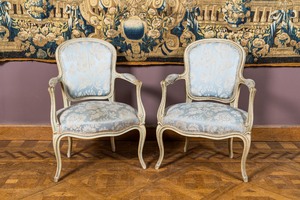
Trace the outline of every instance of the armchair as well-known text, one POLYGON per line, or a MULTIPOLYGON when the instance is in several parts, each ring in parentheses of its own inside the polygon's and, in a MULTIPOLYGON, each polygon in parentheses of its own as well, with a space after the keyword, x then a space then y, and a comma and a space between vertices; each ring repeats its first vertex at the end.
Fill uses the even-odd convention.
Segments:
POLYGON ((230 40, 216 39, 205 39, 194 42, 187 47, 184 54, 184 63, 185 69, 182 74, 169 74, 166 79, 161 82, 162 92, 162 99, 157 113, 158 123, 156 133, 158 144, 160 151, 160 155, 155 168, 159 169, 164 156, 163 133, 167 129, 186 137, 184 151, 186 153, 188 146, 188 138, 191 137, 205 138, 217 140, 228 139, 230 158, 233 158, 233 137, 239 138, 244 142, 244 147, 241 162, 241 169, 243 181, 247 183, 248 179, 245 165, 251 142, 251 131, 253 123, 253 108, 254 98, 256 90, 254 81, 250 79, 246 79, 242 76, 245 60, 245 50, 238 44, 230 40), (172 105, 166 108, 167 87, 181 79, 185 80, 186 90, 186 102, 172 105), (249 92, 249 99, 247 112, 238 107, 241 84, 247 85, 249 92))
POLYGON ((145 125, 145 111, 141 99, 141 89, 142 83, 132 75, 127 73, 116 73, 116 51, 113 45, 105 41, 93 38, 81 38, 66 41, 57 48, 56 53, 56 57, 59 73, 57 77, 50 79, 48 89, 50 94, 51 104, 51 110, 50 115, 53 134, 53 145, 57 163, 56 173, 53 180, 57 182, 60 176, 62 165, 60 149, 60 142, 62 138, 68 137, 68 149, 67 156, 71 158, 72 144, 72 138, 87 139, 93 139, 103 137, 110 137, 112 151, 115 151, 115 144, 114 137, 135 129, 139 131, 140 136, 138 148, 138 157, 143 169, 147 167, 142 157, 142 153, 146 135, 145 125), (115 95, 114 85, 117 78, 130 82, 136 86, 136 91, 137 109, 127 104, 115 101, 115 95), (56 105, 55 89, 57 84, 61 85, 64 108, 57 110, 56 105))

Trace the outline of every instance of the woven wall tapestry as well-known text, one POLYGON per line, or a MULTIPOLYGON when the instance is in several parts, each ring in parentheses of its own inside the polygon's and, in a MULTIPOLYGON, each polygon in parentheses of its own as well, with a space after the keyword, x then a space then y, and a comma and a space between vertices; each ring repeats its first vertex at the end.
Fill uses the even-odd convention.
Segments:
POLYGON ((94 37, 103 39, 113 44, 118 49, 118 63, 143 64, 163 64, 182 63, 184 50, 189 43, 206 38, 223 38, 233 40, 241 44, 247 52, 247 64, 256 66, 285 65, 300 65, 300 8, 300 0, 158 0, 30 0, 0 0, 0 60, 36 60, 48 62, 55 62, 55 51, 58 45, 67 40, 80 37, 94 37))

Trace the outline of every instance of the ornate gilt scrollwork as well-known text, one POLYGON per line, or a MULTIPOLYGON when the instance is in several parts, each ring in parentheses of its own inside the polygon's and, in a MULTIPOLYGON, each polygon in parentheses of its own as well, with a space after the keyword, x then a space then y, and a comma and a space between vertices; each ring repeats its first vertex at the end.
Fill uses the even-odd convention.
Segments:
POLYGON ((251 0, 228 0, 225 5, 222 9, 222 11, 224 15, 224 20, 233 27, 237 27, 241 25, 246 23, 248 18, 250 17, 250 13, 251 9, 249 5, 249 2, 250 4, 251 0))
POLYGON ((91 36, 94 37, 99 37, 112 42, 118 49, 120 54, 124 55, 128 61, 144 61, 149 57, 149 53, 156 50, 158 54, 168 55, 172 51, 179 47, 178 37, 176 37, 170 32, 174 27, 180 23, 184 16, 185 10, 183 6, 186 1, 181 2, 178 0, 149 0, 145 1, 139 0, 127 0, 123 1, 115 0, 100 0, 98 6, 94 1, 90 0, 86 9, 90 11, 89 20, 90 23, 97 27, 96 33, 91 36), (169 12, 171 8, 173 12, 169 12))
POLYGON ((9 33, 8 27, 7 29, 5 26, 0 26, 0 41, 8 41, 9 33))
POLYGON ((270 62, 269 56, 275 59, 279 57, 299 57, 300 64, 300 15, 298 11, 300 7, 300 0, 264 0, 260 1, 246 0, 222 0, 218 1, 206 0, 62 0, 58 1, 48 0, 0 0, 0 38, 1 52, 5 52, 3 59, 14 57, 17 51, 20 58, 33 59, 54 60, 54 53, 58 45, 65 40, 78 37, 93 37, 103 39, 112 43, 118 51, 118 57, 120 61, 142 61, 181 62, 185 47, 194 41, 206 38, 221 38, 233 40, 240 43, 248 54, 246 63, 258 63, 265 58, 270 62))
POLYGON ((55 7, 48 1, 50 0, 25 0, 24 7, 29 15, 34 18, 38 20, 42 20, 48 18, 50 15, 51 10, 55 7))

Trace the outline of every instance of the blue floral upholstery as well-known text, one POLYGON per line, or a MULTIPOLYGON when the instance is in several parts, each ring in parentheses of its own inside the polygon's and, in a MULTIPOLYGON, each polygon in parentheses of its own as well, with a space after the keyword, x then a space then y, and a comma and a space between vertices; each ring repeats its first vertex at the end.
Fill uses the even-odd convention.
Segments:
POLYGON ((233 138, 240 138, 244 144, 243 154, 241 160, 241 171, 244 182, 248 182, 248 178, 245 166, 251 143, 251 132, 253 124, 253 109, 254 97, 256 92, 255 83, 252 79, 245 79, 243 75, 243 71, 246 55, 246 53, 241 45, 232 41, 223 39, 214 38, 210 39, 204 39, 193 42, 186 48, 184 55, 184 65, 185 71, 181 74, 170 74, 161 82, 162 92, 162 96, 157 115, 158 123, 156 130, 156 135, 160 153, 159 158, 155 166, 158 170, 163 160, 164 154, 163 134, 167 129, 186 137, 184 149, 184 153, 188 150, 189 137, 205 138, 215 140, 228 139, 229 156, 233 159, 233 138), (167 87, 179 80, 185 80, 186 85, 186 101, 183 103, 177 103, 166 108, 167 102, 167 87), (247 112, 238 108, 240 92, 240 85, 246 85, 249 91, 249 96, 247 112))
POLYGON ((214 134, 230 132, 245 132, 245 123, 247 115, 247 112, 239 109, 236 109, 228 105, 210 102, 193 102, 191 103, 182 103, 171 106, 167 108, 165 117, 163 119, 163 125, 170 125, 180 130, 187 131, 191 133, 199 134, 199 132, 213 133, 214 134))
POLYGON ((115 137, 126 133, 132 130, 137 130, 140 134, 138 149, 138 158, 143 169, 146 169, 146 163, 144 162, 142 154, 146 136, 145 119, 145 112, 141 97, 141 92, 142 82, 133 75, 128 73, 117 73, 116 68, 117 52, 115 47, 110 43, 100 39, 87 37, 87 38, 75 38, 62 43, 55 52, 59 75, 50 79, 48 90, 50 95, 51 105, 50 116, 53 133, 53 146, 57 164, 56 172, 54 178, 55 183, 59 180, 62 167, 62 162, 60 150, 60 143, 63 138, 68 137, 68 149, 67 156, 71 158, 72 152, 72 138, 85 139, 94 139, 104 137, 110 137, 111 147, 112 151, 115 152, 115 137), (135 86, 136 105, 136 109, 129 104, 119 102, 115 102, 115 79, 121 79, 135 86), (63 108, 58 111, 56 105, 56 95, 55 88, 59 83, 62 90, 63 108))
POLYGON ((112 54, 110 49, 104 45, 98 42, 84 41, 79 42, 70 44, 60 50, 60 61, 63 75, 62 79, 64 83, 67 88, 69 95, 73 98, 88 96, 103 96, 108 95, 111 89, 110 87, 111 81, 111 70, 112 54))
POLYGON ((126 104, 117 102, 99 101, 87 101, 85 102, 78 103, 66 108, 58 111, 58 120, 61 125, 61 131, 64 132, 87 133, 94 133, 102 131, 119 131, 130 126, 135 125, 139 125, 139 121, 136 110, 130 106, 126 104))
POLYGON ((225 43, 214 42, 210 43, 199 44, 192 48, 189 53, 188 57, 189 73, 190 93, 195 96, 217 97, 220 98, 231 98, 236 80, 237 74, 241 60, 241 53, 239 49, 232 45, 229 45, 225 43))

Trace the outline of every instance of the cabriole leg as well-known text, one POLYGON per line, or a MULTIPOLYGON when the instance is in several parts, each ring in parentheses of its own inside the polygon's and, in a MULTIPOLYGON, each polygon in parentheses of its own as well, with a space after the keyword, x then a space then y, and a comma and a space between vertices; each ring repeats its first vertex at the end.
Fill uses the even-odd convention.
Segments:
POLYGON ((115 142, 115 138, 114 137, 110 137, 111 146, 112 150, 112 152, 115 152, 116 151, 115 142))
POLYGON ((72 151, 72 147, 73 143, 72 145, 73 141, 72 143, 72 137, 68 137, 68 146, 67 157, 70 158, 71 156, 72 151))
POLYGON ((185 140, 184 151, 186 154, 188 146, 189 142, 189 138, 187 137, 185 137, 185 140))
POLYGON ((241 161, 241 169, 243 180, 244 182, 248 182, 248 177, 246 171, 246 162, 248 154, 250 149, 251 143, 251 136, 252 135, 248 134, 246 135, 242 138, 244 145, 243 153, 241 161))
POLYGON ((145 141, 146 137, 146 131, 145 126, 141 126, 139 129, 140 136, 138 148, 138 157, 141 165, 143 169, 146 169, 146 165, 143 158, 142 154, 145 141))
POLYGON ((54 177, 54 182, 58 182, 61 171, 62 165, 60 149, 60 145, 61 137, 58 136, 60 135, 53 135, 53 146, 56 159, 57 165, 56 173, 54 177))
POLYGON ((163 137, 163 131, 160 125, 157 126, 156 135, 158 144, 160 152, 159 158, 155 166, 155 169, 159 169, 160 166, 162 162, 164 156, 164 152, 163 137))
POLYGON ((228 145, 229 157, 232 158, 233 158, 234 155, 233 150, 233 138, 229 138, 228 141, 228 145))

